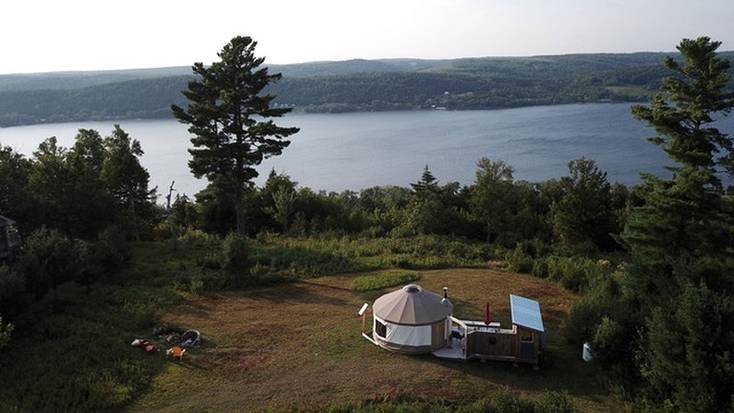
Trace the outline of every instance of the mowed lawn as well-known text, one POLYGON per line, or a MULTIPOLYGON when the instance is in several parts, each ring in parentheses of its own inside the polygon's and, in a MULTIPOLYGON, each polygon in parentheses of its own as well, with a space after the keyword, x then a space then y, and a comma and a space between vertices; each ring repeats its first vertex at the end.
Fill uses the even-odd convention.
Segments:
POLYGON ((130 412, 231 411, 249 411, 297 407, 318 408, 330 404, 406 395, 411 397, 458 400, 474 400, 504 387, 530 398, 540 397, 545 390, 566 391, 576 407, 583 411, 607 411, 615 409, 595 368, 580 361, 580 349, 566 344, 559 330, 576 296, 559 286, 531 276, 484 269, 446 269, 421 272, 420 285, 437 293, 447 285, 458 318, 483 319, 484 304, 490 302, 494 318, 509 324, 509 294, 513 293, 540 300, 546 326, 548 363, 541 371, 534 371, 528 366, 513 367, 509 362, 462 362, 443 360, 430 356, 410 356, 391 353, 377 347, 360 336, 362 321, 355 314, 361 305, 396 287, 369 293, 357 293, 351 290, 351 281, 356 275, 331 276, 246 291, 204 295, 188 300, 162 316, 164 322, 201 330, 205 345, 186 354, 183 362, 169 362, 153 380, 149 389, 128 408, 130 412))

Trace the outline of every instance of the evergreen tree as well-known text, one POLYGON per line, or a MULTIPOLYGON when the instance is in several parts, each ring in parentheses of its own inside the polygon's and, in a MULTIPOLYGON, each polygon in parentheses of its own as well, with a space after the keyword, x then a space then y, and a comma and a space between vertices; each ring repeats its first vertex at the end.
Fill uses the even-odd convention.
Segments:
POLYGON ((422 174, 421 178, 418 182, 410 184, 416 196, 420 198, 424 198, 429 197, 433 194, 437 194, 440 189, 438 184, 438 180, 434 176, 429 169, 428 165, 426 165, 422 174))
POLYGON ((677 74, 663 81, 663 92, 654 98, 650 106, 633 106, 633 115, 654 127, 659 134, 650 141, 662 147, 677 164, 670 168, 673 177, 666 179, 647 174, 636 192, 642 205, 632 209, 622 237, 632 256, 632 262, 622 281, 622 293, 615 308, 626 308, 624 312, 612 312, 613 321, 607 318, 598 326, 595 336, 596 353, 616 370, 630 372, 642 379, 643 386, 637 386, 651 403, 664 405, 668 411, 705 412, 734 410, 734 366, 731 355, 732 344, 731 321, 734 314, 731 298, 734 287, 734 233, 732 199, 724 193, 719 173, 732 174, 732 140, 713 125, 716 118, 729 112, 734 105, 734 95, 727 91, 729 63, 715 54, 721 43, 702 37, 694 40, 684 39, 678 46, 683 62, 667 59, 665 65, 677 74))
POLYGON ((734 410, 734 359, 730 356, 734 345, 734 300, 731 295, 713 291, 704 284, 685 283, 677 296, 664 305, 655 307, 645 324, 646 335, 642 346, 641 373, 649 387, 647 392, 652 399, 662 398, 677 411, 690 412, 721 412, 734 410))
POLYGON ((636 279, 640 294, 657 293, 673 286, 671 276, 675 263, 712 257, 724 260, 732 257, 734 241, 732 234, 732 202, 730 197, 725 197, 718 173, 733 173, 734 150, 731 138, 717 129, 713 124, 717 115, 728 113, 734 105, 734 95, 727 91, 729 61, 717 57, 716 52, 721 43, 702 37, 694 40, 684 39, 678 47, 684 62, 668 58, 664 64, 678 75, 663 80, 664 93, 657 95, 650 106, 636 106, 632 109, 634 116, 654 127, 659 135, 649 140, 661 146, 677 165, 670 168, 674 175, 670 180, 643 174, 642 194, 644 205, 631 212, 623 237, 639 269, 636 279))
POLYGON ((599 169, 593 160, 582 158, 568 163, 569 176, 563 177, 559 181, 561 197, 552 207, 552 216, 555 234, 562 246, 571 251, 582 252, 588 252, 597 249, 611 249, 613 242, 610 233, 613 229, 613 214, 611 210, 611 202, 610 185, 606 178, 607 174, 599 169))
POLYGON ((238 36, 231 40, 218 55, 220 59, 207 68, 201 63, 195 63, 192 70, 198 79, 189 82, 188 90, 183 92, 189 102, 187 109, 172 105, 173 114, 179 121, 190 125, 189 132, 195 136, 190 140, 195 148, 188 151, 193 155, 189 165, 192 172, 197 178, 206 177, 210 182, 222 186, 223 191, 229 194, 236 213, 237 232, 241 235, 245 234, 244 202, 247 189, 251 187, 253 179, 259 175, 255 167, 268 157, 279 155, 290 142, 284 138, 298 132, 298 128, 286 128, 277 126, 270 118, 282 116, 290 110, 270 108, 274 96, 261 93, 270 83, 281 78, 281 74, 269 74, 267 68, 260 67, 265 58, 254 56, 257 43, 249 37, 238 36))

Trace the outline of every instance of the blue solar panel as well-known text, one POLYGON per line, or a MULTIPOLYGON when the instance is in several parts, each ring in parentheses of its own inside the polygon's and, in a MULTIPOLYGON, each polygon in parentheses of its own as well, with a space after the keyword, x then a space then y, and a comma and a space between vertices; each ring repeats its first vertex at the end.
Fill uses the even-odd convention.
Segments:
POLYGON ((511 315, 512 323, 539 331, 544 332, 544 328, 539 304, 537 301, 514 295, 510 295, 511 315))

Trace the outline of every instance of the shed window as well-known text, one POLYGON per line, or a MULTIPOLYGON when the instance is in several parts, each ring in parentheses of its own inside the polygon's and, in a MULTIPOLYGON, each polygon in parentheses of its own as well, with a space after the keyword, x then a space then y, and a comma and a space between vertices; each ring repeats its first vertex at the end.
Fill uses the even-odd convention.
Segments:
POLYGON ((380 321, 376 319, 375 322, 375 333, 379 336, 385 338, 386 336, 386 325, 380 321))
POLYGON ((531 334, 523 334, 521 337, 521 341, 524 342, 533 342, 533 335, 531 334))

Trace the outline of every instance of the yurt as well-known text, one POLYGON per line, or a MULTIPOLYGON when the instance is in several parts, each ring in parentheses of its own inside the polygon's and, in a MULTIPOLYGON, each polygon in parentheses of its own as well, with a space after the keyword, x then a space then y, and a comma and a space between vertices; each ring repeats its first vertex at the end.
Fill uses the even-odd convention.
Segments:
POLYGON ((380 297, 373 303, 373 339, 379 346, 392 351, 412 354, 429 353, 447 345, 450 332, 450 317, 453 311, 453 304, 449 301, 444 288, 444 296, 425 290, 418 285, 411 284, 380 297))

